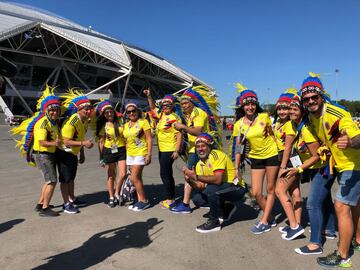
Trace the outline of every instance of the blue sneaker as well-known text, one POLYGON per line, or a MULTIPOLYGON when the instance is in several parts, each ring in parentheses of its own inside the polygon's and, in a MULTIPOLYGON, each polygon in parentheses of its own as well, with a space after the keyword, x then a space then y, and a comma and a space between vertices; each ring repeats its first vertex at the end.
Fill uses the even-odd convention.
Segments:
POLYGON ((132 211, 136 211, 137 212, 142 211, 150 207, 150 205, 149 201, 141 202, 143 201, 137 201, 139 202, 135 203, 131 209, 132 211))
POLYGON ((185 206, 183 202, 182 202, 178 204, 169 210, 172 211, 170 212, 177 214, 190 214, 192 211, 190 207, 189 206, 185 206))
POLYGON ((287 226, 281 227, 279 227, 279 232, 283 233, 284 234, 288 233, 287 232, 290 228, 290 227, 288 224, 287 226))
POLYGON ((268 232, 272 229, 271 228, 269 224, 263 224, 259 222, 259 223, 256 224, 251 230, 252 233, 257 234, 261 234, 267 232, 268 232))
POLYGON ((63 212, 69 214, 76 214, 80 212, 76 207, 74 207, 72 203, 67 203, 67 204, 63 206, 63 212))
POLYGON ((273 219, 269 221, 269 225, 272 227, 276 227, 277 225, 275 218, 273 218, 273 219))
POLYGON ((287 233, 282 235, 282 239, 287 240, 292 240, 298 237, 303 234, 305 230, 304 229, 301 225, 297 225, 299 226, 295 229, 290 228, 287 232, 287 233))

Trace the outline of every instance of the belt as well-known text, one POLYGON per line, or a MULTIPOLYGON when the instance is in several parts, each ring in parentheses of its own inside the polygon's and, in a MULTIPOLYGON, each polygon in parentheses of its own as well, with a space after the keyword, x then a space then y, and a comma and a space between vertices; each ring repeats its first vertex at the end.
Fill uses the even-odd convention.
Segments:
POLYGON ((44 151, 34 151, 31 153, 36 154, 42 154, 49 155, 53 155, 56 153, 52 153, 44 151))

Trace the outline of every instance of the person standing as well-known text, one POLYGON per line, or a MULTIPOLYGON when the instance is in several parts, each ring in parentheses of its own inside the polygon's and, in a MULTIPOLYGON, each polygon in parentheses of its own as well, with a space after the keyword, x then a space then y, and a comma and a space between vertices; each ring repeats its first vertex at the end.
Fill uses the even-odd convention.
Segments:
POLYGON ((316 74, 310 73, 310 76, 304 80, 300 91, 302 100, 306 109, 309 111, 309 120, 315 133, 319 138, 329 149, 334 160, 337 173, 337 178, 339 186, 335 198, 335 210, 338 222, 339 242, 338 249, 326 256, 317 258, 318 264, 324 267, 352 267, 352 262, 349 253, 351 243, 355 249, 359 249, 360 237, 360 224, 359 220, 360 212, 360 149, 360 130, 352 119, 350 114, 343 108, 332 102, 326 94, 323 86, 319 78, 316 74))
POLYGON ((125 110, 127 121, 124 125, 124 129, 123 134, 126 141, 126 163, 130 168, 131 173, 130 177, 136 189, 137 197, 138 201, 134 204, 129 206, 128 210, 138 211, 142 211, 150 207, 150 203, 146 197, 142 177, 143 167, 151 163, 152 143, 151 129, 147 120, 141 117, 141 112, 135 103, 129 103, 125 105, 125 110))
POLYGON ((105 100, 98 103, 96 110, 96 128, 95 135, 98 139, 98 145, 101 159, 100 161, 103 166, 107 167, 107 183, 109 198, 108 207, 111 208, 121 204, 120 192, 126 175, 126 154, 125 141, 123 135, 123 127, 120 120, 114 110, 113 106, 109 101, 105 100), (116 175, 117 177, 116 188, 114 190, 116 175))
POLYGON ((172 95, 165 95, 161 101, 161 107, 160 111, 155 105, 155 103, 151 96, 150 89, 146 89, 143 93, 147 96, 150 108, 155 115, 158 121, 156 128, 156 133, 159 151, 160 175, 165 188, 166 199, 161 201, 160 204, 162 208, 169 209, 174 206, 175 200, 175 181, 173 175, 173 170, 172 166, 175 160, 177 159, 182 148, 182 133, 174 128, 174 124, 181 121, 177 114, 175 112, 175 97, 172 95))
POLYGON ((61 150, 57 152, 56 158, 58 164, 59 178, 61 191, 64 202, 63 209, 66 214, 75 214, 80 212, 77 207, 85 205, 86 203, 76 198, 74 192, 75 186, 74 182, 76 177, 77 171, 78 163, 82 164, 85 160, 84 147, 89 149, 93 147, 93 142, 85 139, 89 120, 92 108, 90 101, 87 97, 80 92, 71 90, 62 98, 65 98, 64 105, 66 108, 65 116, 69 116, 64 121, 61 130, 61 135, 63 139, 63 146, 61 150), (80 152, 79 161, 77 156, 80 152))

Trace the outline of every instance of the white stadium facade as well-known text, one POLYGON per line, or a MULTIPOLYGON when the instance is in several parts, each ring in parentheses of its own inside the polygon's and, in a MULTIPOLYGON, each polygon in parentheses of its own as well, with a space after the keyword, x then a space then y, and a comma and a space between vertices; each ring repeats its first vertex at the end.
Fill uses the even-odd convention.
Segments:
POLYGON ((196 85, 208 85, 192 75, 159 56, 145 50, 92 30, 91 27, 84 27, 49 12, 32 7, 6 2, 0 2, 0 56, 17 65, 17 74, 9 78, 5 77, 6 87, 0 97, 0 104, 6 115, 21 114, 30 114, 35 108, 35 103, 46 83, 56 87, 57 95, 63 93, 69 88, 77 87, 82 89, 93 99, 108 97, 118 102, 119 108, 129 99, 144 100, 142 90, 149 86, 157 99, 165 94, 180 91, 196 85))

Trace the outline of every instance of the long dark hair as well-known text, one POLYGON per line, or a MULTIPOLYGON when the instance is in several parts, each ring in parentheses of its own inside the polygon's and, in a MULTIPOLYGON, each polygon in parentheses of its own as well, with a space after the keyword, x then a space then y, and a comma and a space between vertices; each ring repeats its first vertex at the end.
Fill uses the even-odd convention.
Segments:
MULTIPOLYGON (((107 121, 106 117, 105 117, 104 113, 98 114, 100 113, 96 112, 96 136, 98 137, 100 132, 104 127, 107 121)), ((118 117, 115 110, 113 109, 112 109, 114 114, 113 125, 114 125, 115 137, 120 137, 119 128, 120 126, 118 117)))
MULTIPOLYGON (((239 120, 241 117, 245 116, 244 105, 242 106, 241 107, 236 109, 235 112, 235 122, 239 120)), ((256 108, 255 114, 256 112, 256 114, 264 112, 264 111, 257 102, 256 104, 255 102, 256 108)))

